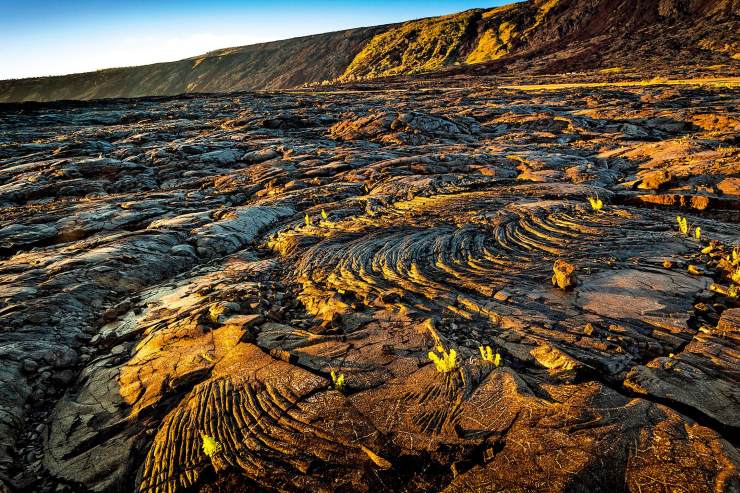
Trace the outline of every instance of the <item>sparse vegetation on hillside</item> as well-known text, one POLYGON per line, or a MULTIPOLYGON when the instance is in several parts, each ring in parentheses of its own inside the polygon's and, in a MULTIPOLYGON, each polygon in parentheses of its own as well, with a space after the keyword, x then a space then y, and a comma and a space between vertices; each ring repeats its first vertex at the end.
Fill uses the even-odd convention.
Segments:
POLYGON ((344 81, 365 77, 376 77, 400 74, 410 74, 442 68, 453 59, 465 39, 465 34, 472 21, 480 11, 472 10, 457 14, 408 22, 375 36, 356 56, 340 79, 344 81))
POLYGON ((517 40, 521 35, 523 18, 516 4, 512 4, 490 10, 481 15, 485 29, 478 39, 475 46, 465 59, 465 63, 472 64, 483 63, 501 58, 511 52, 517 40))
POLYGON ((515 25, 508 22, 502 22, 502 23, 485 31, 480 38, 478 43, 474 50, 470 53, 466 59, 466 63, 472 64, 495 60, 507 54, 511 48, 511 42, 515 35, 515 25))
MULTIPOLYGON (((464 74, 487 75, 501 73, 560 73, 599 69, 608 80, 595 83, 636 83, 626 74, 615 80, 628 67, 630 73, 648 66, 652 74, 674 69, 666 60, 684 60, 695 66, 731 73, 734 61, 740 59, 740 44, 729 32, 737 31, 735 22, 726 15, 732 10, 732 0, 698 0, 694 2, 634 2, 630 0, 539 0, 532 2, 520 1, 509 5, 393 24, 328 33, 239 47, 224 48, 178 61, 131 67, 106 69, 88 73, 0 82, 0 102, 154 96, 206 92, 224 93, 233 91, 328 86, 338 82, 353 82, 388 76, 409 75, 446 70, 464 74)), ((668 79, 644 80, 645 85, 655 85, 668 79)))

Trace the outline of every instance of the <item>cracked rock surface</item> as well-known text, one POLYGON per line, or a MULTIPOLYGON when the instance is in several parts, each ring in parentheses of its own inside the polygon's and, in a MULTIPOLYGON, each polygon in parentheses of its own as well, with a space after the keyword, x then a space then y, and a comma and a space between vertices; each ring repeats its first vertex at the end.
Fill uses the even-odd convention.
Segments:
POLYGON ((339 90, 250 93, 0 106, 0 484, 10 491, 178 492, 183 491, 530 491, 731 492, 739 490, 740 332, 740 157, 737 88, 702 83, 520 89, 496 78, 456 78, 418 83, 408 79, 339 90), (457 355, 448 370, 440 373, 428 353, 452 354, 457 355), (595 211, 588 198, 601 199, 603 207, 595 211), (675 216, 688 219, 683 234, 675 216))

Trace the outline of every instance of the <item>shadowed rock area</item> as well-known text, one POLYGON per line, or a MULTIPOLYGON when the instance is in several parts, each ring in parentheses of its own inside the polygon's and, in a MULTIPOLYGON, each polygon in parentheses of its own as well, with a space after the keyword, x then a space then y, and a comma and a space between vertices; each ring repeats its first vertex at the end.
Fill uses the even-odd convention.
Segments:
POLYGON ((740 277, 740 170, 738 77, 698 69, 683 80, 591 73, 567 76, 402 78, 312 90, 0 106, 0 480, 7 491, 74 492, 361 491, 738 492, 740 277))

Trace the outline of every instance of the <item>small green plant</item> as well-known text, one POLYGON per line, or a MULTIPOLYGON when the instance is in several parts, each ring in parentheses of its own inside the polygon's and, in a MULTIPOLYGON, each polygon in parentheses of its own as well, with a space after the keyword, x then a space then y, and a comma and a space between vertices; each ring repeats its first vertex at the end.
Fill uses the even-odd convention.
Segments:
POLYGON ((694 234, 694 235, 697 240, 701 240, 701 228, 697 226, 695 229, 694 234))
POLYGON ((205 454, 210 458, 211 458, 222 450, 222 445, 214 438, 206 434, 201 432, 202 445, 202 449, 205 454))
POLYGON ((312 221, 310 216, 306 213, 305 216, 305 223, 308 227, 312 226, 312 221))
POLYGON ((324 220, 328 220, 328 215, 324 209, 321 210, 321 215, 324 220))
POLYGON ((335 371, 332 369, 331 374, 332 383, 335 390, 342 391, 345 389, 345 374, 341 373, 337 375, 335 371))
POLYGON ((603 207, 603 201, 597 197, 588 197, 589 202, 593 211, 600 211, 603 207))
POLYGON ((454 349, 450 349, 449 352, 445 351, 443 347, 438 346, 436 349, 440 353, 439 357, 435 352, 431 351, 428 354, 429 359, 433 361, 438 372, 443 373, 448 373, 458 368, 457 355, 457 351, 454 349))
POLYGON ((688 225, 687 218, 681 216, 677 216, 676 219, 678 224, 679 232, 684 235, 688 235, 688 225))
POLYGON ((492 350, 490 346, 480 346, 479 349, 480 353, 483 360, 493 364, 497 367, 499 367, 501 363, 501 356, 498 352, 494 355, 492 350))

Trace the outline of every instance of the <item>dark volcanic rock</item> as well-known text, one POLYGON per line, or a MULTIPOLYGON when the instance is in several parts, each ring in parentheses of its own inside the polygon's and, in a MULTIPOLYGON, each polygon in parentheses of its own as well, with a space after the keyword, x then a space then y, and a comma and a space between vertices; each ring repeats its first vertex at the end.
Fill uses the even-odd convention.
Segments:
MULTIPOLYGON (((740 280, 736 128, 720 122, 737 121, 738 96, 722 83, 700 80, 672 87, 659 82, 599 86, 511 87, 511 78, 398 81, 356 90, 184 97, 0 107, 0 436, 0 480, 13 491, 553 491, 738 491, 738 284, 740 280), (428 354, 448 356, 438 371, 428 354), (676 215, 687 218, 687 235, 679 232, 676 215), (594 211, 588 199, 599 197, 603 208, 594 211)), ((527 82, 571 82, 548 77, 527 82)))

